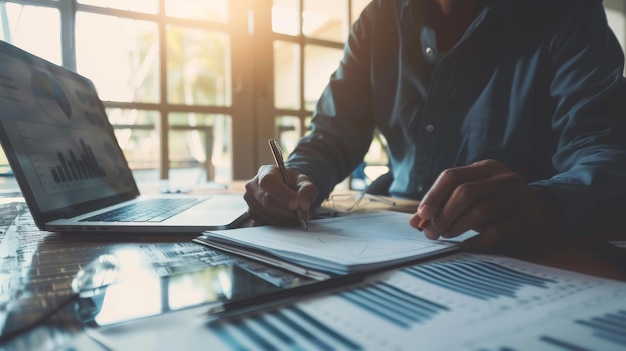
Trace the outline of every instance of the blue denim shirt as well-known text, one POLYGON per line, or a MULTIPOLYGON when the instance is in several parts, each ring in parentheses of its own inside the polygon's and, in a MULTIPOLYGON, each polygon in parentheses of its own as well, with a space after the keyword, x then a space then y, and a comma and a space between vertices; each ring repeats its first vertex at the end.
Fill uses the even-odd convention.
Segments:
POLYGON ((316 105, 311 133, 302 139, 288 160, 287 166, 309 176, 320 188, 320 201, 361 162, 371 143, 374 130, 378 128, 386 139, 394 180, 389 192, 395 197, 420 199, 443 170, 485 159, 495 159, 525 178, 530 184, 549 188, 560 200, 565 210, 569 230, 578 226, 591 209, 617 199, 626 199, 626 112, 623 107, 626 94, 623 77, 624 57, 621 47, 608 25, 601 0, 492 0, 477 16, 458 43, 447 52, 438 52, 435 32, 427 24, 419 10, 419 0, 374 0, 364 11, 352 28, 344 50, 344 56, 316 105))

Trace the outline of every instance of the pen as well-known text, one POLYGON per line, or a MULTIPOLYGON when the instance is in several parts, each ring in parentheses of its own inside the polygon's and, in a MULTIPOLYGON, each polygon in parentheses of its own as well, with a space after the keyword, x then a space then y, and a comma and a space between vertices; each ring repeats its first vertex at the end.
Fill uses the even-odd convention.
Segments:
POLYGON ((345 275, 334 276, 325 280, 287 288, 254 296, 241 300, 237 300, 222 302, 209 308, 204 314, 207 318, 208 323, 222 322, 229 319, 241 317, 251 313, 255 313, 302 299, 305 296, 312 295, 318 293, 328 293, 335 290, 344 288, 364 282, 366 278, 365 274, 359 272, 356 272, 345 275))
MULTIPOLYGON (((279 169, 282 175, 284 183, 289 187, 294 190, 295 190, 291 182, 284 164, 282 152, 279 143, 274 139, 269 139, 268 142, 274 158, 275 162, 279 169)), ((301 208, 296 208, 296 214, 304 230, 308 230, 308 225, 305 219, 301 208)))
POLYGON ((427 224, 427 220, 423 219, 421 219, 417 226, 417 228, 419 231, 423 231, 426 224, 427 224))

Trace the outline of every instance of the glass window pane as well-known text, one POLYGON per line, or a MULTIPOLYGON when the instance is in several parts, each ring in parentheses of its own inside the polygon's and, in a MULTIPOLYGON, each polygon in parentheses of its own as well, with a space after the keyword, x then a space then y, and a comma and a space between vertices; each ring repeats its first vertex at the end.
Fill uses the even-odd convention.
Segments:
MULTIPOLYGON (((6 156, 2 150, 0 150, 0 175, 12 175, 11 167, 9 165, 9 161, 6 156)), ((4 189, 4 183, 8 183, 4 178, 0 178, 0 188, 4 189)))
POLYGON ((227 23, 228 19, 228 0, 212 0, 208 1, 188 0, 165 0, 165 11, 168 16, 190 19, 195 19, 213 22, 227 23))
POLYGON ((305 109, 312 111, 324 88, 328 84, 331 74, 335 71, 338 66, 343 54, 342 50, 311 45, 306 45, 304 49, 305 61, 304 84, 305 109))
POLYGON ((274 0, 272 8, 272 32, 295 36, 300 34, 298 16, 299 16, 297 4, 299 0, 274 0))
POLYGON ((274 99, 276 108, 295 109, 300 109, 300 45, 282 41, 274 41, 274 99))
POLYGON ((294 150, 296 145, 302 134, 300 120, 300 118, 293 116, 280 116, 275 118, 275 122, 277 139, 283 149, 283 155, 286 159, 289 154, 294 150))
POLYGON ((159 102, 159 90, 158 61, 159 57, 157 27, 156 23, 78 12, 76 20, 76 36, 77 70, 94 81, 100 96, 104 100, 131 102, 159 102))
POLYGON ((212 105, 223 106, 231 104, 231 92, 230 42, 228 34, 217 32, 193 29, 176 26, 167 26, 167 42, 168 102, 176 104, 195 105, 212 105))
POLYGON ((386 151, 386 142, 383 136, 377 131, 376 131, 372 142, 363 162, 351 174, 349 185, 350 189, 362 191, 376 179, 389 171, 388 162, 389 162, 386 151))
POLYGON ((364 8, 372 1, 370 0, 352 0, 351 5, 351 20, 353 24, 359 17, 364 8))
POLYGON ((108 108, 107 113, 108 117, 114 127, 115 134, 118 142, 123 151, 131 169, 136 170, 155 170, 155 175, 159 165, 159 151, 160 143, 157 128, 159 117, 158 111, 151 111, 132 109, 128 109, 108 108))
POLYGON ((0 33, 0 39, 12 44, 54 63, 58 65, 62 64, 60 32, 60 15, 57 9, 42 7, 21 5, 13 3, 0 2, 0 16, 1 20, 0 33))
POLYGON ((386 166, 389 161, 386 148, 387 143, 383 135, 376 131, 373 140, 367 153, 364 158, 364 161, 369 165, 373 165, 386 166))
POLYGON ((130 1, 126 0, 78 0, 78 3, 102 7, 133 11, 153 14, 157 13, 158 7, 158 0, 134 0, 130 1))
POLYGON ((181 113, 171 113, 169 117, 169 125, 170 131, 169 136, 170 180, 176 183, 186 182, 187 185, 201 183, 210 180, 219 183, 227 183, 232 181, 232 123, 231 116, 219 114, 181 113))
POLYGON ((606 7, 607 18, 609 25, 616 35, 621 45, 623 50, 626 48, 626 14, 620 11, 614 10, 606 7))
POLYGON ((304 0, 304 7, 302 15, 302 32, 305 36, 313 38, 329 40, 339 42, 343 42, 347 38, 348 24, 348 17, 346 0, 304 0))
MULTIPOLYGON (((4 175, 11 174, 11 169, 8 163, 8 159, 6 157, 5 153, 0 148, 0 175, 4 175)), ((3 183, 1 182, 0 182, 1 185, 3 183)))

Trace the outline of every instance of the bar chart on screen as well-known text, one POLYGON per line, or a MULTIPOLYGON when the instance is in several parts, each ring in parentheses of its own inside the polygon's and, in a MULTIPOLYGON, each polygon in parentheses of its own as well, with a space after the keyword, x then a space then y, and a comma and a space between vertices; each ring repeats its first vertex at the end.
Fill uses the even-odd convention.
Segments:
POLYGON ((100 135, 89 129, 82 131, 81 137, 69 139, 67 129, 49 126, 42 126, 27 122, 20 121, 18 125, 31 161, 33 169, 46 193, 52 194, 70 189, 77 190, 100 187, 107 183, 108 178, 114 177, 118 174, 108 174, 104 169, 123 169, 114 167, 124 160, 112 157, 108 149, 114 147, 100 135), (46 139, 47 143, 43 148, 37 141, 46 139), (69 149, 68 140, 73 146, 69 149))

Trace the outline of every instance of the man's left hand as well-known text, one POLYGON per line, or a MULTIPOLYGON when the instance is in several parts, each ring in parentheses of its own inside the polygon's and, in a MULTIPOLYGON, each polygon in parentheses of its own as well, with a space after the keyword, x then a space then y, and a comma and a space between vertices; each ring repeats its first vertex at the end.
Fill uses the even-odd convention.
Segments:
POLYGON ((425 235, 431 239, 455 237, 471 229, 481 234, 463 242, 463 248, 470 250, 482 250, 504 244, 516 242, 533 243, 545 242, 562 233, 565 225, 563 209, 558 200, 548 189, 530 186, 522 177, 495 160, 483 160, 467 166, 448 169, 443 172, 422 200, 415 215, 410 219, 410 223, 415 229, 423 218, 427 223, 424 228, 425 235))

